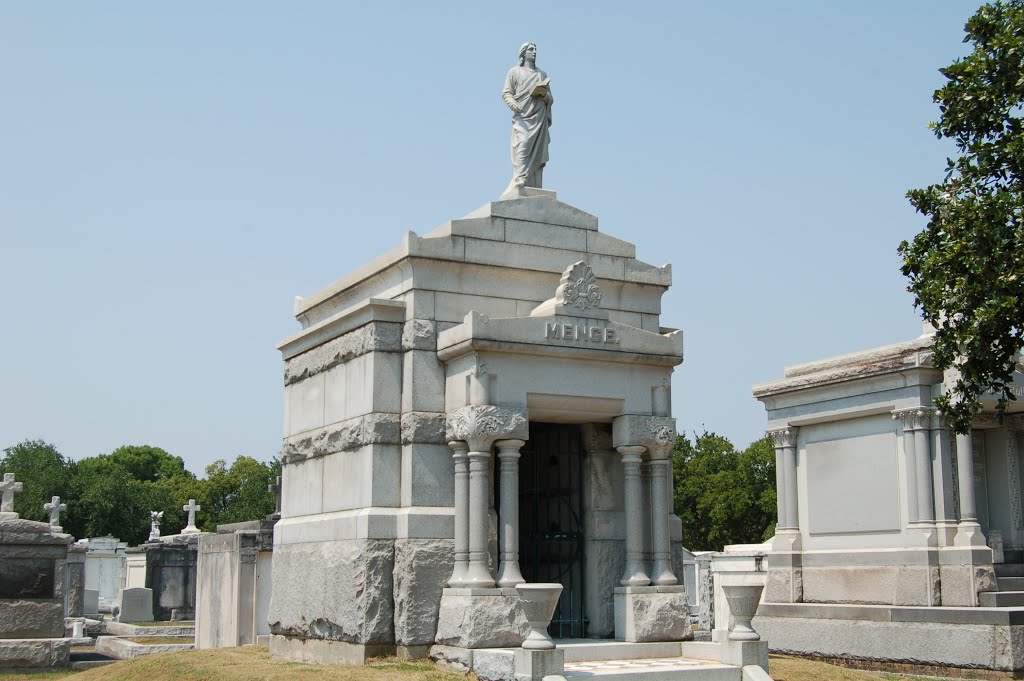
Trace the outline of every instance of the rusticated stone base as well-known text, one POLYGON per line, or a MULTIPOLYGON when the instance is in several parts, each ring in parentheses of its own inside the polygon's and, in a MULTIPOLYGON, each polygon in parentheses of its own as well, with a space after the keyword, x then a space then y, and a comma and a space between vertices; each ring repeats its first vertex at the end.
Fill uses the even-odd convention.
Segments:
POLYGON ((521 608, 517 592, 513 589, 460 589, 446 588, 442 593, 437 633, 437 644, 473 649, 484 648, 519 647, 530 630, 521 608))
POLYGON ((439 607, 445 584, 452 572, 454 544, 452 540, 400 539, 395 541, 394 570, 394 622, 396 643, 402 646, 429 646, 435 642, 437 632, 439 607))
POLYGON ((268 619, 273 634, 288 638, 342 642, 366 646, 387 646, 393 653, 394 645, 393 586, 394 550, 392 540, 356 540, 276 545, 273 555, 273 588, 268 619))
POLYGON ((362 665, 368 658, 394 655, 395 645, 373 645, 357 644, 341 641, 314 639, 306 639, 276 635, 270 635, 269 651, 273 657, 298 662, 313 664, 362 665))
POLYGON ((650 586, 646 587, 619 587, 614 590, 615 614, 615 639, 633 642, 681 641, 692 637, 692 630, 689 619, 689 613, 684 586, 650 586))

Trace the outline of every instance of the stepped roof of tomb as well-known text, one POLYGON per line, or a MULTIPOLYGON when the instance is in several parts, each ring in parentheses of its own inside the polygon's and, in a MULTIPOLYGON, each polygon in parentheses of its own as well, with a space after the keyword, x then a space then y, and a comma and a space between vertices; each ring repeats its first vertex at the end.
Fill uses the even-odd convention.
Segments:
POLYGON ((0 520, 0 545, 23 544, 70 544, 75 540, 71 535, 52 532, 48 523, 17 518, 8 520, 0 520))
MULTIPOLYGON (((342 294, 365 283, 369 287, 385 273, 411 259, 423 259, 553 273, 561 273, 568 264, 586 257, 599 279, 666 288, 672 285, 672 265, 656 266, 636 260, 636 250, 633 244, 599 232, 597 217, 557 199, 555 192, 546 190, 532 190, 520 198, 505 198, 490 202, 459 219, 449 221, 421 236, 413 231, 406 232, 399 245, 308 297, 296 297, 293 314, 306 326, 328 316, 316 308, 333 307, 332 302, 342 294)), ((379 295, 370 290, 366 298, 379 295)))
POLYGON ((927 332, 913 340, 800 364, 785 368, 783 380, 760 384, 753 387, 753 394, 756 399, 781 393, 915 369, 935 370, 932 364, 932 347, 934 335, 927 332))

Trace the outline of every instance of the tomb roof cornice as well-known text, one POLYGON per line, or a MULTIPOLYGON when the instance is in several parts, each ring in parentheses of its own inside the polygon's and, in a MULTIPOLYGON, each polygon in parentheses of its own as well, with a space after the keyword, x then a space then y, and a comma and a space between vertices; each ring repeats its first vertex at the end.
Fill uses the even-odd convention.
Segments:
POLYGON ((758 399, 778 394, 891 374, 904 373, 909 383, 920 382, 930 384, 942 382, 942 373, 933 367, 931 363, 933 336, 923 336, 913 340, 785 368, 783 380, 754 385, 753 396, 758 399))

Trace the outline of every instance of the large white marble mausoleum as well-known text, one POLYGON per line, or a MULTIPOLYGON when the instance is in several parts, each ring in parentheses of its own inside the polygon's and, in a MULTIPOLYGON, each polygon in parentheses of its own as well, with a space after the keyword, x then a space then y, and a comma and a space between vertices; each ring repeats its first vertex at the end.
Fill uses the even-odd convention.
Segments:
POLYGON ((676 436, 670 396, 670 374, 683 358, 683 332, 661 326, 661 298, 671 284, 671 269, 640 262, 633 245, 599 232, 597 218, 558 200, 551 190, 522 189, 421 236, 409 231, 396 248, 309 297, 296 299, 294 314, 303 329, 279 345, 285 361, 285 424, 282 516, 274 531, 271 653, 299 660, 357 662, 376 654, 445 655, 446 651, 519 646, 527 630, 513 587, 522 582, 558 582, 564 587, 550 630, 557 639, 610 638, 631 641, 680 641, 690 632, 684 588, 679 581, 681 527, 672 513, 671 451, 676 436))

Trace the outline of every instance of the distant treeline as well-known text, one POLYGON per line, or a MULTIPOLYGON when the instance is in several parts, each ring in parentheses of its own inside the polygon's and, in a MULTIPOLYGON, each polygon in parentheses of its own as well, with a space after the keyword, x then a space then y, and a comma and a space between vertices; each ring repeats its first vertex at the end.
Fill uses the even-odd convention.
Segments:
POLYGON ((220 459, 207 467, 202 479, 186 469, 183 460, 158 447, 127 445, 108 453, 73 461, 64 456, 52 445, 41 440, 30 440, 5 449, 0 464, 0 475, 12 472, 25 489, 15 496, 15 510, 24 519, 45 521, 49 518, 42 505, 58 495, 68 507, 59 520, 63 531, 78 538, 112 535, 132 545, 143 542, 149 535, 151 511, 164 511, 161 534, 177 534, 185 525, 188 515, 181 508, 192 498, 203 508, 196 515, 196 526, 205 531, 214 531, 217 524, 259 519, 275 511, 275 494, 267 489, 280 473, 281 465, 278 459, 263 463, 247 456, 238 456, 230 466, 220 459))

